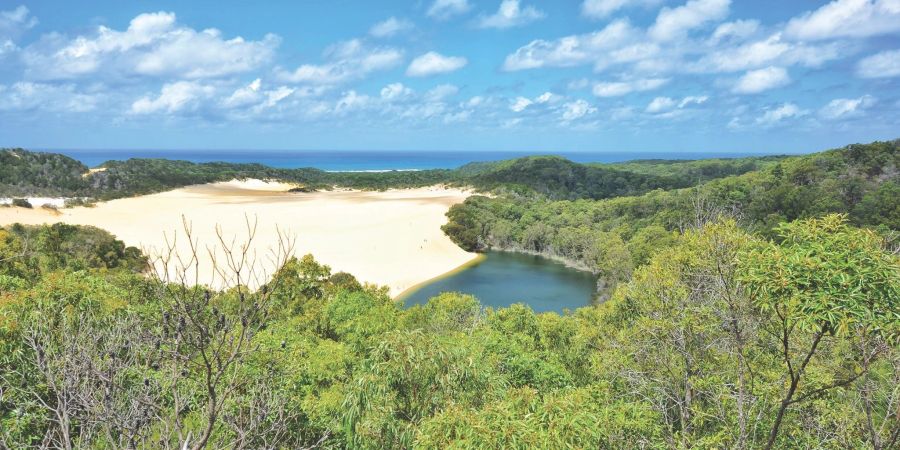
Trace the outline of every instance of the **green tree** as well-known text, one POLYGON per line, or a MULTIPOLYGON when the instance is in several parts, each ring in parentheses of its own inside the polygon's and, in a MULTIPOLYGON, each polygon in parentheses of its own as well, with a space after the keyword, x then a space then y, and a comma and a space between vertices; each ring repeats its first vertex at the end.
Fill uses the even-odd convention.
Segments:
POLYGON ((803 220, 783 225, 776 229, 782 241, 762 243, 742 258, 744 281, 750 285, 754 306, 770 317, 766 327, 778 340, 787 383, 766 443, 766 449, 775 446, 785 414, 791 405, 819 397, 832 389, 849 385, 865 373, 863 361, 851 361, 832 376, 834 381, 822 384, 806 383, 807 370, 825 339, 845 339, 858 335, 884 336, 894 342, 900 329, 900 264, 897 257, 882 248, 882 241, 876 233, 847 225, 845 215, 830 215, 820 219, 803 220))

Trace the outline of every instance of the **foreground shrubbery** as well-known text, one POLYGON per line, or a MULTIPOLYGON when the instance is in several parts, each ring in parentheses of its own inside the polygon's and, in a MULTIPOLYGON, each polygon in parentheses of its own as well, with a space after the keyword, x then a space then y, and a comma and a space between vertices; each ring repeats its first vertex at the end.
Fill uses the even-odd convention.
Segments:
POLYGON ((186 442, 193 448, 411 448, 760 448, 896 448, 900 431, 900 352, 900 262, 876 233, 851 227, 838 215, 779 226, 776 241, 749 234, 726 219, 702 224, 672 237, 671 245, 653 255, 602 305, 583 308, 570 315, 536 314, 522 304, 495 310, 482 308, 473 297, 448 293, 403 310, 379 288, 360 285, 350 274, 335 274, 309 257, 288 260, 265 288, 251 292, 238 286, 218 293, 166 283, 135 274, 139 260, 102 238, 86 239, 69 231, 45 228, 5 231, 0 239, 0 444, 8 447, 175 448, 186 442), (24 239, 52 241, 23 259, 24 239), (53 249, 75 245, 79 243, 62 261, 53 249))

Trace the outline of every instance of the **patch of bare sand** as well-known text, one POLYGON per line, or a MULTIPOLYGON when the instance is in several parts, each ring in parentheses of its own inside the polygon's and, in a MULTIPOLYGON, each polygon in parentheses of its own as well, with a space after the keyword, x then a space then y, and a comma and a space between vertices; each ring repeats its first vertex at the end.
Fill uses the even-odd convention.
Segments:
POLYGON ((257 222, 257 232, 250 249, 256 255, 261 269, 271 273, 271 262, 266 260, 268 250, 278 245, 278 230, 296 238, 295 255, 313 254, 317 260, 331 266, 334 272, 343 271, 353 274, 361 281, 388 286, 393 297, 408 288, 461 266, 476 257, 455 245, 439 228, 446 222, 445 214, 449 207, 464 200, 469 194, 462 190, 439 187, 383 191, 327 191, 311 193, 288 193, 292 185, 254 180, 235 181, 193 186, 162 193, 101 203, 92 208, 80 207, 60 210, 60 216, 40 209, 0 208, 0 224, 22 223, 35 224, 60 222, 95 226, 109 231, 127 244, 139 247, 151 254, 162 252, 175 236, 175 249, 184 254, 189 247, 183 233, 182 216, 190 224, 202 250, 198 272, 200 283, 218 285, 213 277, 212 258, 204 249, 216 244, 216 226, 228 241, 243 242, 246 238, 246 218, 257 222))

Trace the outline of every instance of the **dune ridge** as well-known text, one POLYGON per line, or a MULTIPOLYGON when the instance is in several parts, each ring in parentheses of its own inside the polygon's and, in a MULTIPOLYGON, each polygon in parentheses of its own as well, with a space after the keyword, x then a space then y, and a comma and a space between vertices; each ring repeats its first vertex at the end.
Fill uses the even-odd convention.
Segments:
POLYGON ((198 274, 200 284, 217 285, 213 275, 211 256, 204 250, 217 244, 216 230, 218 226, 227 241, 243 242, 247 235, 247 222, 256 223, 257 232, 249 250, 256 255, 261 272, 271 273, 273 263, 265 257, 278 244, 278 230, 296 239, 294 255, 313 254, 317 260, 332 267, 333 272, 344 271, 353 274, 361 281, 388 286, 393 297, 411 287, 450 271, 476 258, 476 254, 464 251, 454 244, 439 228, 446 222, 445 212, 454 204, 462 202, 470 194, 466 191, 438 186, 377 192, 342 190, 302 193, 287 192, 293 185, 283 183, 250 179, 191 186, 161 193, 100 203, 93 207, 78 207, 61 210, 57 216, 43 209, 0 208, 0 224, 21 223, 25 224, 64 223, 95 226, 109 231, 127 244, 141 248, 149 254, 161 254, 174 239, 176 249, 184 254, 189 250, 182 223, 189 223, 201 249, 198 274))

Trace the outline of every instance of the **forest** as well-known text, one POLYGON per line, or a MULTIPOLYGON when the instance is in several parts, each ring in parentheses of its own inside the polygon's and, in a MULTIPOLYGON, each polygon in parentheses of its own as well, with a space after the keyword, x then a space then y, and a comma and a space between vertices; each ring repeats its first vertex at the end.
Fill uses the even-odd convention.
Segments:
POLYGON ((325 190, 337 187, 366 190, 419 187, 441 184, 473 188, 483 192, 493 192, 511 196, 550 199, 597 199, 640 194, 656 189, 673 189, 693 186, 700 182, 755 170, 780 157, 759 157, 728 160, 666 161, 640 161, 612 164, 578 164, 556 156, 536 156, 493 162, 468 164, 456 169, 440 169, 413 171, 363 172, 328 172, 312 168, 282 169, 262 165, 221 162, 197 163, 175 160, 136 158, 120 161, 107 161, 92 170, 75 160, 60 154, 33 152, 22 149, 0 149, 0 196, 13 197, 38 196, 56 196, 104 200, 154 193, 195 184, 251 178, 277 180, 299 184, 303 190, 325 190))
MULTIPOLYGON (((155 260, 98 229, 57 224, 37 227, 14 225, 0 229, 0 448, 596 448, 625 449, 752 448, 896 449, 900 447, 900 200, 897 141, 855 145, 805 156, 707 162, 638 162, 556 170, 574 163, 554 158, 534 158, 409 175, 401 173, 360 177, 370 187, 425 183, 429 177, 472 179, 491 196, 474 196, 451 209, 445 231, 462 247, 513 249, 566 259, 603 275, 597 303, 565 314, 535 313, 525 305, 485 309, 471 296, 449 292, 407 309, 390 298, 385 288, 361 283, 306 256, 294 259, 289 237, 274 252, 280 268, 256 289, 238 274, 226 288, 212 291, 151 269, 155 260)), ((230 242, 219 242, 228 257, 221 271, 240 274, 248 256, 230 242)), ((77 166, 43 162, 32 178, 58 167, 80 177, 77 166)), ((13 185, 65 189, 24 177, 13 185)))
MULTIPOLYGON (((780 223, 834 213, 844 214, 853 225, 876 229, 887 235, 900 229, 900 141, 858 145, 804 156, 764 161, 761 169, 734 176, 714 176, 731 172, 720 168, 706 182, 690 188, 651 191, 641 195, 623 196, 601 200, 554 200, 548 197, 474 196, 451 208, 444 230, 461 247, 473 250, 492 248, 536 253, 566 261, 573 265, 601 274, 600 296, 608 296, 615 284, 629 278, 633 269, 645 263, 651 255, 674 242, 678 232, 708 218, 702 216, 727 214, 736 218, 745 230, 775 238, 773 230, 780 223)), ((709 163, 697 162, 645 165, 645 171, 651 173, 691 173, 709 163)), ((623 166, 644 165, 632 162, 623 166)))

